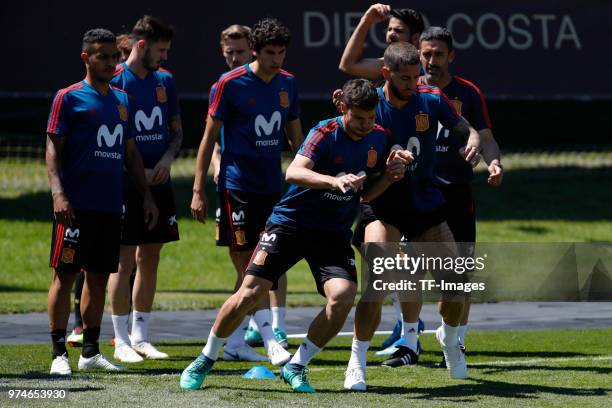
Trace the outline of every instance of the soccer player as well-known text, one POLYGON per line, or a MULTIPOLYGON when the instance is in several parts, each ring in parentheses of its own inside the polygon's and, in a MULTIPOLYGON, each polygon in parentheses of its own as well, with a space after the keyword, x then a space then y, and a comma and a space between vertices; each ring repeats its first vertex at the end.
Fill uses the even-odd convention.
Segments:
MULTIPOLYGON (((253 61, 250 42, 251 29, 247 26, 235 24, 228 27, 221 32, 220 41, 221 50, 227 65, 231 70, 250 63, 253 61)), ((276 338, 285 349, 289 346, 285 329, 285 311, 287 284, 286 276, 279 281, 278 290, 270 292, 270 306, 272 321, 272 328, 276 338)), ((245 327, 239 328, 228 340, 228 349, 241 349, 241 352, 231 352, 240 358, 252 356, 257 361, 263 361, 263 357, 245 347, 245 343, 254 346, 263 344, 262 339, 253 317, 251 315, 250 322, 244 322, 245 327)), ((227 228, 220 230, 216 245, 230 247, 229 253, 237 273, 237 277, 234 290, 240 286, 244 269, 239 256, 231 248, 231 241, 228 237, 227 228)), ((220 144, 224 139, 222 128, 220 138, 215 144, 215 148, 211 162, 213 170, 215 184, 217 184, 220 167, 221 153, 222 149, 220 144)), ((221 215, 225 209, 218 207, 216 211, 216 221, 220 229, 221 215)))
MULTIPOLYGON (((219 350, 226 338, 238 325, 246 313, 265 296, 283 274, 301 259, 306 259, 310 266, 319 293, 327 298, 327 304, 311 324, 307 336, 290 362, 281 368, 281 377, 297 392, 314 393, 307 379, 307 364, 339 331, 352 307, 357 288, 354 254, 350 244, 351 228, 364 182, 368 176, 384 169, 388 140, 387 132, 375 123, 375 113, 378 97, 374 85, 364 78, 347 81, 343 88, 342 116, 320 122, 310 133, 286 172, 286 180, 292 184, 280 202, 274 208, 247 269, 247 274, 239 290, 226 301, 220 310, 201 355, 183 371, 180 382, 182 389, 199 389, 218 356, 219 350)), ((401 162, 393 156, 387 173, 400 179, 408 160, 408 156, 401 162)), ((383 174, 371 188, 377 190, 388 187, 392 178, 383 174)))
POLYGON ((170 176, 171 165, 181 146, 183 135, 175 82, 172 74, 160 67, 167 59, 173 35, 173 29, 155 17, 145 15, 136 22, 131 34, 133 41, 132 50, 127 60, 117 67, 112 83, 129 94, 134 113, 133 124, 136 144, 142 156, 149 186, 156 204, 160 211, 160 221, 151 231, 143 221, 140 196, 136 187, 127 176, 124 181, 124 209, 122 243, 117 275, 112 275, 109 282, 109 290, 115 339, 115 358, 123 362, 133 363, 142 361, 143 357, 151 359, 166 359, 168 355, 156 349, 149 340, 149 325, 155 292, 160 255, 164 243, 177 241, 179 237, 173 188, 170 176), (133 314, 131 338, 127 335, 130 306, 130 295, 133 299, 133 314), (129 290, 133 266, 137 266, 133 292, 129 290))
MULTIPOLYGON (((385 51, 382 73, 386 83, 378 89, 381 101, 377 109, 377 123, 391 130, 393 137, 392 144, 413 152, 416 157, 402 182, 396 183, 377 198, 362 206, 354 242, 399 242, 403 235, 407 241, 424 242, 453 242, 453 237, 445 221, 443 209, 444 198, 435 185, 434 174, 435 152, 435 139, 438 121, 467 140, 464 159, 471 161, 478 148, 478 133, 461 118, 438 88, 417 84, 420 69, 418 49, 405 42, 391 43, 385 51)), ((366 391, 365 369, 366 365, 366 353, 373 335, 380 321, 382 298, 364 301, 363 296, 357 306, 355 320, 355 334, 345 379, 345 389, 366 391)), ((467 368, 456 339, 456 332, 463 306, 463 302, 451 293, 443 293, 439 305, 439 311, 444 322, 437 334, 453 378, 465 378, 467 368)), ((422 303, 419 299, 402 302, 404 346, 400 347, 384 365, 395 367, 418 363, 417 335, 419 315, 422 303)))
MULTIPOLYGON (((213 149, 223 126, 223 145, 217 189, 223 210, 220 215, 219 235, 225 234, 231 245, 232 259, 237 270, 245 271, 258 239, 273 208, 280 198, 281 180, 281 139, 286 131, 290 146, 294 152, 303 139, 299 115, 298 95, 295 76, 281 69, 290 39, 289 30, 277 20, 268 18, 260 21, 253 28, 251 39, 255 61, 224 74, 212 88, 206 128, 198 152, 191 209, 194 219, 204 223, 208 207, 204 187, 213 149)), ((291 355, 283 349, 277 340, 271 327, 271 316, 269 307, 263 303, 253 315, 266 346, 267 352, 274 364, 285 362, 291 355)), ((251 360, 249 356, 239 355, 245 353, 255 353, 252 349, 227 345, 223 359, 251 360)), ((240 327, 246 330, 249 324, 243 323, 240 327)))
MULTIPOLYGON (((381 75, 383 64, 383 58, 363 58, 363 53, 367 37, 371 29, 374 25, 388 20, 387 30, 385 39, 387 44, 395 42, 407 42, 418 48, 419 44, 419 37, 424 28, 423 18, 420 12, 409 8, 399 9, 392 9, 389 5, 381 4, 374 4, 365 12, 358 25, 352 34, 344 50, 340 63, 339 68, 346 73, 354 76, 367 78, 376 81, 384 80, 381 75)), ((383 343, 384 348, 393 345, 397 340, 401 341, 402 319, 401 310, 397 296, 393 292, 391 296, 397 320, 392 333, 383 343)), ((425 326, 420 322, 422 326, 421 331, 425 326)))
MULTIPOLYGON (((76 277, 75 288, 74 312, 75 322, 72 332, 66 339, 66 343, 69 345, 74 346, 82 345, 83 337, 83 328, 82 319, 80 311, 80 302, 84 280, 84 272, 80 271, 76 277)), ((117 47, 121 54, 121 62, 125 61, 128 57, 132 48, 132 41, 128 34, 121 34, 116 37, 117 43, 117 47)), ((133 277, 130 281, 131 286, 133 286, 133 277)))
MULTIPOLYGON (((425 71, 419 83, 439 87, 450 100, 456 109, 479 133, 483 157, 488 166, 488 185, 499 186, 503 178, 500 149, 491 131, 491 124, 486 103, 480 89, 471 82, 451 73, 450 66, 455 57, 452 35, 448 29, 440 27, 430 27, 422 33, 420 38, 421 50, 421 63, 425 71)), ((464 256, 473 256, 476 237, 476 225, 475 208, 471 184, 474 176, 472 166, 460 157, 459 151, 466 141, 444 127, 438 133, 436 145, 436 175, 440 189, 446 200, 447 222, 464 256)), ((466 295, 466 304, 458 329, 460 348, 465 352, 465 340, 469 311, 469 295, 466 295)))
POLYGON ((386 43, 390 44, 394 42, 407 42, 418 48, 420 35, 424 28, 423 16, 417 11, 409 8, 399 9, 391 9, 390 5, 374 4, 368 8, 353 32, 344 50, 339 66, 340 70, 348 74, 373 80, 381 80, 381 70, 383 66, 383 58, 363 58, 363 53, 367 37, 371 29, 374 25, 388 20, 386 36, 386 43))
POLYGON ((83 323, 83 347, 78 365, 79 369, 99 368, 114 371, 126 369, 109 361, 100 353, 98 342, 105 298, 106 285, 110 273, 115 272, 118 261, 121 232, 122 185, 124 165, 133 178, 138 192, 142 197, 143 218, 150 229, 157 223, 158 211, 146 183, 142 159, 133 139, 129 121, 131 113, 128 94, 110 85, 119 56, 114 33, 104 29, 94 29, 86 32, 83 38, 81 58, 86 68, 86 79, 59 91, 54 98, 47 126, 46 163, 53 200, 54 218, 50 258, 53 275, 48 298, 48 310, 53 348, 50 374, 71 375, 65 341, 67 324, 70 312, 70 293, 77 273, 83 268, 85 281, 80 305, 83 323))

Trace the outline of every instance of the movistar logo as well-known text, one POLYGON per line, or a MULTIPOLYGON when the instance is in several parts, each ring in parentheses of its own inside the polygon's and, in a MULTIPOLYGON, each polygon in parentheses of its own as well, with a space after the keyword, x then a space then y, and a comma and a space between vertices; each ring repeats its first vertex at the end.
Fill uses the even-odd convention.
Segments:
POLYGON ((279 111, 275 111, 272 115, 269 121, 261 114, 256 117, 255 122, 255 131, 258 137, 262 137, 262 133, 269 136, 273 133, 276 127, 276 131, 280 130, 282 119, 281 115, 279 111))
POLYGON ((135 125, 138 132, 141 132, 143 127, 147 130, 151 130, 154 126, 157 120, 159 126, 161 126, 163 121, 162 116, 162 112, 159 106, 155 106, 152 111, 150 116, 148 116, 141 110, 137 111, 135 115, 135 125))
POLYGON ((68 228, 65 233, 66 238, 67 237, 74 238, 78 238, 80 234, 80 230, 78 229, 73 230, 69 228, 68 228))
POLYGON ((232 221, 235 222, 243 221, 245 218, 245 214, 243 210, 242 210, 237 213, 236 212, 232 212, 232 221))
POLYGON ((106 125, 102 125, 99 129, 97 135, 97 142, 99 147, 103 147, 102 141, 104 138, 105 145, 108 147, 113 147, 118 139, 120 144, 122 144, 123 128, 122 124, 117 124, 112 133, 111 133, 106 125))
POLYGON ((261 240, 265 242, 274 241, 275 241, 277 237, 275 233, 270 234, 264 233, 262 236, 261 240))

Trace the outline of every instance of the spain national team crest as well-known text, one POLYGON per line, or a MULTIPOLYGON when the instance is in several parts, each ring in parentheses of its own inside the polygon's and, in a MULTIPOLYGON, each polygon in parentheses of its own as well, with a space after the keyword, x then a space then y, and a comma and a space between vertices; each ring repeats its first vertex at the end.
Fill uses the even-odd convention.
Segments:
POLYGON ((161 86, 158 86, 156 89, 156 93, 158 102, 163 103, 167 102, 167 96, 165 87, 161 86))
POLYGON ((427 114, 421 113, 416 115, 415 114, 416 129, 417 131, 422 132, 427 131, 429 128, 429 115, 427 114))
POLYGON ((279 102, 281 107, 284 108, 288 108, 290 104, 289 101, 289 97, 288 92, 287 92, 283 90, 279 92, 279 102))
POLYGON ((235 232, 235 236, 237 245, 245 245, 247 242, 245 234, 245 231, 241 230, 236 230, 235 232))
POLYGON ((72 264, 74 261, 75 250, 71 248, 68 247, 63 249, 61 258, 61 262, 68 264, 72 264))
POLYGON ((255 256, 253 260, 253 264, 260 266, 263 266, 267 257, 268 253, 267 252, 263 250, 259 250, 255 256))
POLYGON ((122 104, 121 103, 118 107, 119 116, 122 121, 127 121, 128 119, 128 114, 126 106, 122 104))
POLYGON ((462 115, 462 101, 458 99, 452 99, 451 102, 456 111, 459 115, 462 115))
POLYGON ((376 165, 377 161, 377 152, 374 148, 370 148, 369 152, 368 150, 367 163, 367 167, 372 168, 376 165))

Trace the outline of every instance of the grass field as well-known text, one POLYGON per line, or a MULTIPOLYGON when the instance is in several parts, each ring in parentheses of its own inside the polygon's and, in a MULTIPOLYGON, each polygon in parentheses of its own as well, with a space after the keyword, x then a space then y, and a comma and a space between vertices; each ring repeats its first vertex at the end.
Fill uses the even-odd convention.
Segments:
MULTIPOLYGON (((511 332, 507 331, 494 332, 484 331, 469 333, 469 378, 465 380, 451 380, 445 370, 435 367, 440 359, 439 348, 432 335, 421 335, 424 351, 419 366, 389 369, 377 365, 383 359, 370 352, 367 376, 369 388, 367 393, 350 393, 342 389, 343 375, 350 352, 350 337, 337 338, 311 363, 310 380, 318 392, 313 395, 296 395, 280 380, 248 380, 240 377, 253 363, 225 362, 219 361, 201 391, 182 392, 178 386, 179 373, 201 351, 202 343, 161 343, 159 347, 172 355, 168 361, 149 361, 131 366, 127 373, 79 372, 76 368, 79 349, 72 349, 70 359, 75 374, 71 380, 55 380, 48 375, 50 359, 48 345, 0 346, 1 389, 38 387, 67 389, 70 399, 61 403, 63 407, 77 407, 97 405, 166 406, 188 407, 193 406, 329 406, 342 407, 411 406, 524 407, 608 407, 612 405, 612 348, 609 341, 612 329, 589 329, 511 332)), ((31 406, 57 406, 57 402, 34 401, 31 406)), ((15 406, 6 400, 6 390, 0 399, 1 406, 15 406)), ((110 347, 104 345, 103 352, 112 355, 110 347)), ((382 338, 376 338, 372 343, 377 346, 382 338)), ((294 351, 298 343, 293 339, 291 344, 294 351)), ((18 405, 26 405, 22 399, 18 405)))
MULTIPOLYGON (((612 151, 599 152, 533 153, 508 154, 504 159, 506 174, 503 187, 496 189, 488 188, 481 167, 474 184, 477 205, 479 242, 612 242, 612 194, 607 186, 612 176, 612 151)), ((5 181, 0 196, 0 259, 4 260, 0 273, 0 313, 46 311, 46 294, 51 274, 47 266, 50 236, 51 202, 45 183, 44 164, 39 161, 18 160, 14 163, 2 158, 0 162, 0 178, 5 181), (5 180, 17 180, 12 184, 5 180)), ((181 241, 166 246, 162 257, 155 308, 167 310, 187 310, 218 307, 233 287, 234 273, 226 249, 214 247, 214 221, 211 217, 205 225, 197 224, 189 218, 193 158, 182 158, 174 167, 181 241)), ((307 266, 302 262, 289 272, 289 305, 318 305, 323 300, 316 292, 307 266)), ((212 203, 216 202, 213 190, 208 193, 212 203)))

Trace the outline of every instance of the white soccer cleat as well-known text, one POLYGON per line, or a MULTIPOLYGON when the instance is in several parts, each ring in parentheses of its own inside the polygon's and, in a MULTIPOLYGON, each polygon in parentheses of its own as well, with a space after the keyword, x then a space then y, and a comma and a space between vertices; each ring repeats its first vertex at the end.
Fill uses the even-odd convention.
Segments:
POLYGON ((154 347, 150 342, 141 342, 136 344, 132 344, 132 349, 134 349, 137 353, 146 358, 156 360, 162 359, 166 359, 169 357, 168 354, 161 352, 154 347))
POLYGON ((365 377, 365 369, 361 367, 351 367, 346 369, 345 376, 344 387, 346 390, 359 391, 366 391, 367 387, 365 377))
POLYGON ((115 359, 124 363, 138 363, 143 361, 143 359, 133 348, 126 344, 115 344, 114 359, 115 359))
POLYGON ((436 331, 436 337, 442 349, 446 363, 446 366, 451 378, 456 379, 463 379, 467 378, 467 366, 464 354, 461 350, 458 341, 455 346, 449 347, 445 346, 441 339, 442 325, 436 331))
POLYGON ((91 369, 102 369, 108 371, 123 371, 127 370, 127 367, 114 363, 108 360, 103 354, 100 353, 90 358, 86 358, 81 355, 79 358, 78 367, 80 370, 91 369))
POLYGON ((271 363, 278 366, 287 363, 291 358, 291 354, 284 349, 278 342, 270 341, 267 348, 267 353, 271 363))
POLYGON ((61 356, 57 356, 52 362, 50 372, 51 375, 67 376, 71 376, 72 372, 69 363, 68 357, 65 353, 61 356))
POLYGON ((266 362, 270 360, 267 357, 258 353, 249 346, 245 344, 235 348, 231 348, 226 345, 224 349, 223 355, 223 359, 227 361, 239 361, 262 362, 266 362))

